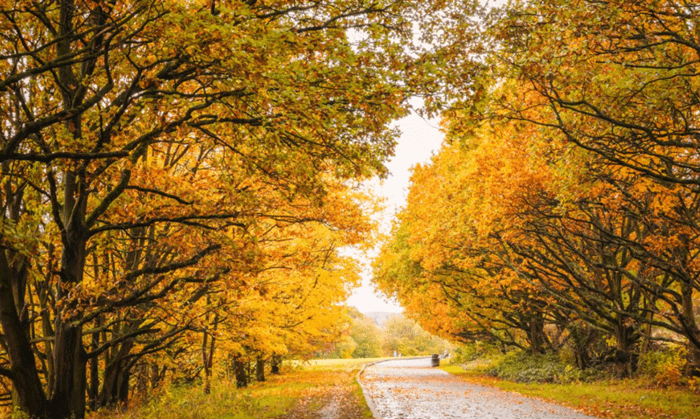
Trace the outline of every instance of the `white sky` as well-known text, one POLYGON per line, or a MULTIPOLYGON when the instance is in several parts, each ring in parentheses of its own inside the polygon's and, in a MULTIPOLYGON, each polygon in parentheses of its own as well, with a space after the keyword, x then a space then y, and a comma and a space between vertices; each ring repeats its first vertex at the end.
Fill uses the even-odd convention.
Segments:
MULTIPOLYGON (((402 133, 394 156, 387 165, 391 175, 382 182, 376 181, 371 184, 375 194, 386 198, 386 208, 382 216, 381 224, 384 231, 388 233, 396 213, 401 208, 405 206, 408 191, 411 169, 416 163, 428 163, 432 155, 438 151, 445 135, 438 129, 438 120, 425 120, 413 113, 395 123, 402 133)), ((358 258, 365 263, 362 286, 356 289, 348 300, 348 305, 356 307, 360 312, 400 312, 404 309, 394 301, 390 301, 376 290, 371 282, 371 260, 358 258)))

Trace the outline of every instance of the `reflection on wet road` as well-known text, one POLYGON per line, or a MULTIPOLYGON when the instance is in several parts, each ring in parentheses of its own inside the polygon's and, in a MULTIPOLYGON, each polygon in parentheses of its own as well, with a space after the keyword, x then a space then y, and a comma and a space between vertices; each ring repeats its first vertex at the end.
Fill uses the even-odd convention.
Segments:
POLYGON ((594 419, 594 418, 564 407, 492 388, 470 383, 436 368, 431 368, 429 358, 421 359, 399 359, 379 363, 366 368, 361 379, 368 397, 375 405, 376 419, 550 419, 594 419))

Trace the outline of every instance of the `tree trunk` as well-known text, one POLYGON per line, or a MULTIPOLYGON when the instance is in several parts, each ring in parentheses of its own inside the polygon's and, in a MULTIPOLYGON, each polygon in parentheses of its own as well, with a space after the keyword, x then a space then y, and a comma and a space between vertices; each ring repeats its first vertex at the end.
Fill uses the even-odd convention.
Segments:
POLYGON ((263 358, 259 356, 256 361, 256 380, 259 382, 264 382, 265 380, 265 362, 263 358))
POLYGON ((84 349, 82 345, 82 326, 72 326, 68 323, 64 323, 57 327, 54 362, 56 371, 53 390, 49 405, 49 418, 54 419, 83 419, 85 415, 86 377, 86 362, 84 349))
POLYGON ((126 402, 128 399, 128 386, 129 372, 125 360, 134 345, 133 338, 122 343, 118 352, 112 360, 108 364, 105 369, 102 389, 99 395, 97 406, 104 407, 126 402))
POLYGON ((695 310, 693 298, 694 288, 694 279, 690 279, 681 285, 682 301, 682 311, 684 327, 688 335, 688 341, 687 371, 689 375, 700 376, 700 330, 695 319, 695 310))
POLYGON ((157 389, 165 377, 167 372, 167 368, 165 365, 161 368, 156 364, 150 364, 150 389, 153 390, 157 389))
POLYGON ((234 369, 236 380, 237 388, 242 388, 247 387, 248 383, 248 378, 246 370, 246 363, 241 360, 239 356, 235 356, 233 361, 234 363, 234 369))
POLYGON ((696 346, 689 343, 688 346, 687 364, 687 368, 686 375, 694 377, 700 377, 700 349, 696 346))
MULTIPOLYGON (((211 390, 211 379, 216 338, 214 334, 211 334, 210 342, 208 343, 209 332, 205 331, 203 335, 203 340, 201 352, 202 352, 202 358, 204 373, 204 394, 210 394, 211 390)), ((215 332, 218 326, 218 320, 219 318, 218 313, 214 315, 213 331, 215 332)), ((210 298, 207 294, 207 305, 210 305, 210 298)), ((207 314, 207 321, 209 320, 207 314)))
POLYGON ((529 329, 527 332, 527 338, 529 342, 531 351, 533 355, 540 354, 544 354, 546 351, 545 346, 547 342, 547 338, 544 331, 544 319, 540 316, 535 316, 529 320, 529 329))
POLYGON ((98 405, 99 385, 99 363, 97 357, 93 357, 90 361, 90 382, 88 388, 88 398, 90 405, 90 409, 94 411, 98 409, 99 403, 98 405))
POLYGON ((141 363, 138 369, 138 373, 136 390, 138 391, 139 399, 142 400, 148 400, 149 386, 149 372, 150 366, 145 363, 141 363))
POLYGON ((36 367, 33 351, 29 339, 22 326, 12 291, 12 273, 4 250, 0 250, 0 320, 10 362, 11 378, 16 401, 20 410, 31 417, 45 417, 46 397, 36 367))
POLYGON ((571 343, 571 348, 574 353, 576 365, 579 369, 583 370, 589 367, 591 358, 590 353, 590 347, 598 338, 598 331, 584 324, 577 324, 573 323, 568 327, 572 344, 571 343))
MULTIPOLYGON (((79 314, 78 301, 71 300, 70 292, 82 283, 86 263, 88 234, 85 219, 87 204, 87 195, 84 189, 85 181, 80 179, 80 174, 69 170, 64 173, 64 201, 62 219, 64 230, 60 233, 63 247, 61 258, 61 267, 56 288, 58 300, 65 299, 65 306, 57 312, 55 323, 55 339, 54 356, 55 374, 49 404, 49 416, 53 419, 83 419, 85 415, 86 400, 86 352, 83 346, 83 333, 81 324, 74 324, 78 318, 71 317, 65 318, 64 314, 76 309, 79 314)), ((80 119, 74 118, 71 122, 71 130, 76 139, 80 137, 80 119)))
POLYGON ((211 339, 211 343, 208 342, 208 333, 205 332, 203 335, 202 350, 201 348, 202 355, 203 371, 204 375, 203 380, 203 390, 204 394, 210 394, 211 390, 211 380, 212 370, 213 352, 215 343, 215 339, 212 335, 211 339))
MULTIPOLYGON (((82 342, 83 336, 82 325, 72 325, 74 318, 65 319, 59 314, 56 318, 54 357, 55 373, 50 404, 50 417, 54 419, 83 419, 85 415, 86 375, 86 353, 82 342)), ((80 233, 72 231, 69 227, 64 242, 64 250, 62 260, 61 280, 58 285, 59 290, 64 289, 59 298, 65 298, 71 289, 82 282, 83 270, 85 263, 85 241, 80 233)), ((78 302, 68 302, 67 311, 73 305, 78 302)))
POLYGON ((615 332, 616 346, 615 351, 613 371, 617 378, 626 378, 631 377, 633 372, 632 365, 632 346, 636 340, 635 334, 636 332, 632 327, 624 325, 626 318, 619 318, 615 332))
POLYGON ((271 374, 275 374, 276 375, 280 374, 280 369, 281 359, 279 355, 273 355, 271 359, 271 374))
MULTIPOLYGON (((88 388, 88 398, 91 410, 95 411, 99 406, 98 401, 100 380, 99 379, 99 360, 97 356, 94 356, 90 361, 90 384, 88 388)), ((99 332, 94 332, 92 335, 91 349, 94 350, 99 347, 99 332)), ((98 330, 101 325, 101 318, 97 317, 96 326, 98 330)))
POLYGON ((117 387, 117 394, 116 399, 120 407, 125 410, 128 405, 130 385, 131 372, 130 368, 126 367, 121 369, 119 376, 117 387))

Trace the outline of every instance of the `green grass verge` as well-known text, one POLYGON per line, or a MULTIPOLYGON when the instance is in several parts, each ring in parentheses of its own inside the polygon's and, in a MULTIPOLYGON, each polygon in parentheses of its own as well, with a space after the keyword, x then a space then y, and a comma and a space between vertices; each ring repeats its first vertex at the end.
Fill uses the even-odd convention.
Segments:
POLYGON ((478 370, 467 370, 455 365, 448 365, 440 368, 450 373, 460 376, 469 381, 499 388, 506 391, 516 392, 527 396, 540 398, 577 409, 586 413, 603 418, 624 419, 655 419, 659 418, 682 419, 696 419, 700 417, 700 395, 684 389, 666 388, 651 388, 640 380, 615 380, 586 383, 557 384, 523 383, 509 382, 486 376, 478 370))
POLYGON ((372 418, 374 417, 367 403, 363 392, 359 382, 355 378, 353 392, 359 402, 360 407, 362 411, 363 418, 372 418))
POLYGON ((290 411, 304 398, 308 403, 305 408, 312 411, 323 406, 323 396, 337 386, 350 386, 356 402, 364 417, 368 418, 372 417, 359 384, 356 380, 357 371, 364 365, 382 358, 371 359, 316 360, 287 363, 282 375, 270 375, 267 382, 253 384, 245 389, 236 389, 235 383, 224 381, 213 382, 211 394, 204 395, 201 387, 170 387, 156 394, 143 404, 133 404, 125 413, 107 409, 89 414, 87 419, 158 419, 162 418, 177 419, 269 419, 279 417, 290 411))
POLYGON ((358 370, 363 366, 370 363, 382 360, 392 359, 394 358, 358 358, 354 359, 319 359, 304 361, 290 361, 289 364, 295 367, 301 367, 308 370, 321 371, 325 370, 342 371, 358 370))
POLYGON ((312 383, 289 381, 285 379, 272 378, 270 382, 254 384, 246 389, 235 389, 235 383, 221 382, 214 385, 210 395, 204 395, 200 387, 171 387, 159 393, 146 403, 132 406, 125 412, 118 412, 108 409, 90 414, 89 419, 154 419, 158 418, 185 419, 255 419, 274 418, 283 414, 293 406, 301 396, 305 390, 312 387, 312 383))

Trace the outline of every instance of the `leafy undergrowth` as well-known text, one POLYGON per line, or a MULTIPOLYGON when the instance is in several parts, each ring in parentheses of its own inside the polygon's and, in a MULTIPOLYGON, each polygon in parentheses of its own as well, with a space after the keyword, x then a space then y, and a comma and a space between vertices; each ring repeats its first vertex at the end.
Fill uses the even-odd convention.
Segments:
POLYGON ((371 359, 351 359, 349 360, 317 360, 293 364, 281 375, 269 375, 266 382, 253 384, 245 389, 235 389, 235 382, 221 381, 213 384, 211 394, 204 396, 201 387, 171 387, 154 396, 148 403, 133 406, 125 412, 106 410, 90 414, 88 419, 246 419, 288 418, 359 419, 373 417, 366 404, 359 385, 355 380, 357 373, 362 366, 375 360, 371 359))
POLYGON ((514 351, 502 357, 492 357, 491 362, 484 366, 483 372, 487 375, 499 378, 503 380, 521 383, 559 383, 563 384, 582 381, 587 382, 603 379, 606 373, 602 370, 591 368, 582 371, 563 361, 558 354, 536 355, 520 351, 514 351))
POLYGON ((440 367, 446 371, 463 377, 469 381, 519 393, 527 396, 540 398, 573 408, 600 418, 623 419, 655 419, 659 418, 678 419, 696 419, 700 410, 700 395, 686 389, 664 388, 652 388, 642 380, 611 380, 560 384, 542 383, 520 383, 502 380, 486 375, 483 368, 468 368, 467 370, 455 365, 440 367))

